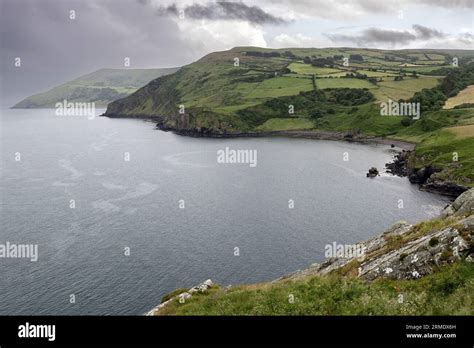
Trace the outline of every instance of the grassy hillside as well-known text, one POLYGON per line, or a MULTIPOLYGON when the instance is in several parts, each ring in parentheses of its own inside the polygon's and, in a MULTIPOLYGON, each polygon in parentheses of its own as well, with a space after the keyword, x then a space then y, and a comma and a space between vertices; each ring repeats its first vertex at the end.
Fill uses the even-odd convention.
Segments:
POLYGON ((45 92, 28 97, 16 104, 13 108, 53 108, 57 102, 61 102, 65 99, 71 102, 95 102, 97 107, 104 107, 110 102, 128 96, 152 80, 161 76, 176 72, 179 68, 167 68, 163 69, 102 69, 89 74, 85 75, 45 92))
POLYGON ((155 80, 128 97, 115 101, 109 105, 106 115, 121 116, 162 117, 162 128, 180 131, 187 134, 206 135, 210 134, 225 135, 244 132, 303 130, 319 130, 344 132, 353 136, 389 137, 418 143, 419 165, 434 165, 438 171, 449 166, 456 173, 446 173, 445 178, 452 178, 456 183, 468 186, 474 186, 472 139, 472 128, 464 128, 462 138, 444 128, 474 123, 474 102, 470 85, 474 85, 474 51, 444 50, 403 50, 399 51, 345 48, 315 49, 294 48, 273 50, 253 47, 238 47, 228 51, 212 53, 172 74, 155 80), (405 116, 381 116, 381 104, 390 100, 396 101, 419 102, 421 106, 421 117, 418 121, 405 116), (462 154, 461 160, 455 164, 451 159, 456 149, 462 154), (451 65, 454 57, 459 59, 459 67, 451 65))
MULTIPOLYGON (((451 65, 452 58, 457 56, 461 67, 474 60, 474 51, 432 50, 413 50, 391 51, 385 50, 342 48, 320 49, 282 49, 274 50, 251 47, 238 47, 228 51, 212 53, 185 67, 175 74, 155 81, 131 96, 112 103, 108 109, 106 114, 117 116, 165 116, 169 128, 196 130, 206 129, 215 132, 234 132, 255 130, 268 120, 247 122, 241 118, 241 112, 276 98, 297 96, 302 92, 342 88, 367 89, 375 96, 372 102, 378 104, 390 98, 395 100, 412 98, 417 92, 435 87, 452 70, 459 69, 451 65), (184 112, 180 114, 180 106, 184 107, 184 112)), ((333 114, 322 114, 330 124, 333 114)), ((311 107, 316 110, 320 105, 315 101, 311 107)), ((286 102, 291 105, 292 99, 287 97, 286 102)), ((288 113, 286 117, 300 117, 288 113)), ((314 121, 316 127, 322 127, 314 121)))
POLYGON ((418 280, 388 280, 382 279, 371 282, 352 277, 342 277, 337 274, 308 277, 280 282, 238 286, 228 289, 215 286, 204 293, 198 293, 184 303, 174 301, 160 311, 160 315, 472 315, 474 299, 474 265, 466 263, 457 263, 441 267, 437 272, 418 280), (403 303, 399 303, 399 294, 403 294, 403 303), (290 294, 295 301, 290 302, 290 294))

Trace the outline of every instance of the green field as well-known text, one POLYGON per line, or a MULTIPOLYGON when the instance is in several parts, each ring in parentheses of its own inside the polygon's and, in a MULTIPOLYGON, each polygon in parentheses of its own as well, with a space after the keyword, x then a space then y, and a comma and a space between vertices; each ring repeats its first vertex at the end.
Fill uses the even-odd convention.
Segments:
POLYGON ((373 71, 361 69, 356 71, 358 72, 358 73, 367 75, 369 77, 382 77, 399 76, 396 73, 388 71, 373 71))
POLYGON ((317 75, 325 75, 335 73, 340 73, 341 71, 340 69, 315 67, 308 64, 302 63, 292 63, 287 67, 292 71, 298 73, 296 74, 317 75))
POLYGON ((352 78, 322 78, 320 79, 316 79, 316 84, 318 89, 339 88, 365 88, 372 89, 377 87, 375 85, 365 80, 352 78))
POLYGON ((285 77, 277 77, 269 79, 257 84, 240 84, 236 86, 236 90, 243 93, 245 99, 273 98, 292 95, 295 95, 302 91, 309 91, 313 89, 312 84, 310 79, 304 79, 285 77))
POLYGON ((303 130, 310 129, 314 128, 314 122, 308 119, 298 118, 289 118, 285 119, 277 118, 275 119, 270 119, 258 127, 257 126, 257 130, 264 131, 274 131, 297 130, 303 130))
POLYGON ((400 99, 408 99, 412 97, 416 92, 420 91, 425 88, 431 88, 436 86, 439 82, 439 78, 423 76, 418 77, 420 78, 413 78, 407 77, 400 81, 394 81, 393 78, 387 78, 382 82, 377 83, 379 86, 378 91, 373 91, 379 101, 385 101, 389 98, 397 101, 400 99))

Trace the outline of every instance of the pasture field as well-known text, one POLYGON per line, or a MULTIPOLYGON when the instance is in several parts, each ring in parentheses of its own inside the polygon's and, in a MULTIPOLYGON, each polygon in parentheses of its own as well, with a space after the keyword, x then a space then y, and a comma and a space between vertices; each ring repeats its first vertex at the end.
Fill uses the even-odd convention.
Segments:
POLYGON ((264 131, 275 131, 296 130, 305 130, 314 128, 315 126, 313 121, 309 119, 301 118, 276 118, 274 119, 270 119, 258 127, 257 126, 257 130, 264 131))
POLYGON ((339 88, 365 88, 372 89, 377 88, 375 85, 365 80, 352 78, 322 78, 320 79, 316 79, 316 85, 318 89, 339 88))
POLYGON ((315 67, 309 64, 301 63, 292 63, 287 67, 292 71, 298 73, 296 74, 315 75, 324 75, 334 73, 340 73, 341 71, 340 69, 315 67))
POLYGON ((474 85, 471 85, 459 92, 459 94, 453 97, 449 98, 446 102, 444 106, 444 109, 451 109, 458 105, 465 104, 469 103, 474 104, 474 85))

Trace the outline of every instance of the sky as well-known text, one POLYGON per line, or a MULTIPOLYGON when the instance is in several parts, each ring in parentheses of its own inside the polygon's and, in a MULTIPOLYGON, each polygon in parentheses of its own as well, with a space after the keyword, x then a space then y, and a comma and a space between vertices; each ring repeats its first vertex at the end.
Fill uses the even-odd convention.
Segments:
POLYGON ((102 68, 124 68, 124 58, 130 58, 130 68, 153 68, 181 66, 192 62, 211 52, 225 50, 238 46, 255 46, 272 48, 293 47, 367 47, 392 49, 415 48, 441 48, 474 49, 474 0, 245 0, 239 1, 185 0, 0 0, 0 106, 10 106, 27 96, 44 91, 72 79, 102 68), (16 58, 21 58, 21 66, 15 66, 16 58))

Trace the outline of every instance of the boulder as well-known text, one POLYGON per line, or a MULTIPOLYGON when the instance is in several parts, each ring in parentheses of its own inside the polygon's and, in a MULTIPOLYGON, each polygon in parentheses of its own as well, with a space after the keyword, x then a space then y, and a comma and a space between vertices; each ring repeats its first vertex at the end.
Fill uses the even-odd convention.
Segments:
POLYGON ((473 212, 474 212, 474 188, 470 188, 472 189, 466 191, 459 196, 452 204, 452 208, 456 213, 457 214, 469 214, 473 212))
POLYGON ((368 172, 367 175, 367 177, 377 177, 375 176, 379 175, 379 173, 378 169, 375 167, 371 167, 368 172))

